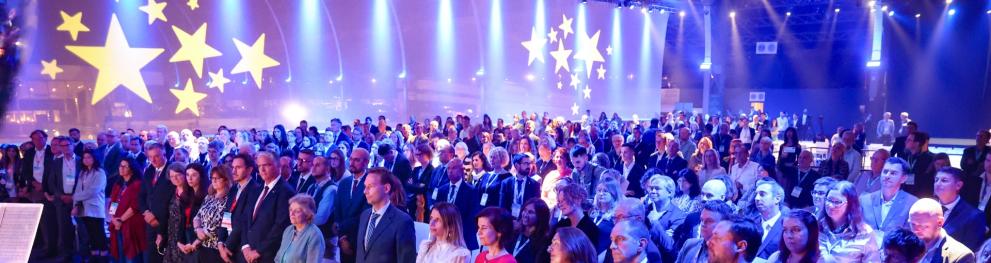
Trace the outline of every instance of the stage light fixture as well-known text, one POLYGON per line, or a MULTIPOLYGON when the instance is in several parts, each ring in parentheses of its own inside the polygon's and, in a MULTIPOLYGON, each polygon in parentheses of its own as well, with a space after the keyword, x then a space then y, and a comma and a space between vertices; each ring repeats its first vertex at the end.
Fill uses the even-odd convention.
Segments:
POLYGON ((398 78, 403 79, 407 78, 406 77, 406 72, 403 72, 399 74, 398 77, 398 78))
POLYGON ((685 17, 686 13, 685 11, 680 11, 679 13, 679 17, 683 17, 681 18, 685 17))
POLYGON ((838 8, 834 9, 835 14, 836 13, 839 13, 841 11, 839 10, 841 9, 838 8))
POLYGON ((880 61, 876 61, 872 60, 873 61, 868 61, 866 65, 869 68, 875 68, 880 67, 881 63, 880 61))
POLYGON ((888 10, 888 6, 887 5, 883 5, 885 6, 882 6, 881 10, 883 11, 887 11, 888 10))
POLYGON ((987 14, 991 14, 991 10, 987 10, 986 12, 987 14))
POLYGON ((532 74, 528 74, 525 76, 528 81, 532 81, 535 80, 535 76, 532 74))
POLYGON ((889 11, 888 14, 889 17, 894 16, 895 12, 893 11, 889 11))
POLYGON ((921 14, 917 13, 915 16, 915 18, 920 18, 921 16, 921 14))
POLYGON ((704 62, 700 64, 699 68, 702 70, 710 70, 711 68, 711 63, 705 62, 704 62))
POLYGON ((736 13, 735 11, 731 11, 729 14, 730 19, 731 18, 735 18, 736 17, 736 13))
POLYGON ((954 9, 950 9, 948 12, 948 13, 950 16, 954 16, 956 14, 956 10, 954 9))
POLYGON ((790 12, 786 12, 785 14, 786 16, 790 16, 793 14, 790 12))

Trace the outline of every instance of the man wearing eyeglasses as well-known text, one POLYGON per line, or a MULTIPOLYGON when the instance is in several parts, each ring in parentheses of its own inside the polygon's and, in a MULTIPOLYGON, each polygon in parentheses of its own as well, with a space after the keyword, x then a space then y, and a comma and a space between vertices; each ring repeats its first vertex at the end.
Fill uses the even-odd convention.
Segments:
POLYGON ((65 136, 58 136, 53 139, 52 142, 60 156, 56 156, 50 169, 45 169, 44 188, 45 196, 53 205, 55 229, 59 258, 66 260, 70 259, 75 251, 75 228, 71 221, 71 211, 73 207, 73 201, 72 196, 74 192, 79 173, 82 169, 82 162, 74 153, 70 148, 71 143, 69 137, 65 136))

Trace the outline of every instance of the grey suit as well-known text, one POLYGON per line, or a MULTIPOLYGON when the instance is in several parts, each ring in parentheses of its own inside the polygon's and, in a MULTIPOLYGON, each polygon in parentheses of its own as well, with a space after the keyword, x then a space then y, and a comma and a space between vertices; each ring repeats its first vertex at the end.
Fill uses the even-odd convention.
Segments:
POLYGON ((881 218, 882 212, 883 196, 881 191, 876 191, 859 196, 859 200, 861 204, 864 222, 881 233, 885 233, 904 228, 909 228, 907 224, 909 209, 918 199, 918 198, 900 189, 895 196, 891 208, 883 221, 881 218))
POLYGON ((371 214, 372 208, 367 209, 360 215, 359 231, 356 244, 354 248, 357 252, 356 262, 361 263, 415 263, 416 255, 415 233, 413 221, 408 215, 394 206, 390 205, 383 214, 379 222, 375 225, 367 246, 365 243, 366 232, 368 228, 371 214))
POLYGON ((945 238, 940 245, 939 253, 935 253, 928 255, 930 263, 970 263, 977 262, 974 253, 964 245, 942 231, 942 234, 945 238))
POLYGON ((700 238, 691 238, 686 241, 681 249, 678 254, 677 260, 674 262, 681 263, 697 263, 708 262, 707 251, 706 252, 705 241, 700 238))

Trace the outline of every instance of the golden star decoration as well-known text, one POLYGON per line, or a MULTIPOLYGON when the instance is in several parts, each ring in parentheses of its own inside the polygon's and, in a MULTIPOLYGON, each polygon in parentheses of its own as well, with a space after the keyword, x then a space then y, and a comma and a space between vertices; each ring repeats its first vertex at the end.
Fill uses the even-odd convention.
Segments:
POLYGON ((567 50, 563 48, 563 41, 558 41, 558 50, 549 52, 555 61, 555 73, 558 73, 561 68, 565 68, 566 72, 570 72, 570 68, 568 58, 573 51, 571 50, 567 50))
POLYGON ((56 29, 58 31, 64 31, 69 32, 72 40, 76 42, 79 32, 88 32, 91 30, 81 22, 82 16, 82 12, 78 12, 71 16, 64 11, 60 11, 60 14, 63 21, 56 29))
POLYGON ((234 74, 238 73, 249 72, 258 88, 261 89, 261 85, 263 69, 280 65, 279 62, 264 54, 265 40, 265 34, 261 34, 256 40, 253 45, 249 46, 237 39, 233 39, 236 47, 242 58, 235 66, 230 73, 234 74))
POLYGON ((557 27, 562 30, 563 36, 560 40, 564 40, 567 39, 568 34, 574 34, 574 32, 572 26, 573 18, 569 19, 566 15, 562 15, 563 20, 561 24, 557 27))
POLYGON ((49 62, 45 61, 41 61, 43 69, 42 68, 41 74, 43 75, 47 75, 53 80, 55 79, 57 74, 63 72, 63 69, 58 66, 57 64, 57 60, 53 59, 49 62))
POLYGON ((198 77, 202 77, 202 67, 205 58, 222 56, 221 52, 206 44, 207 23, 204 23, 191 35, 175 26, 171 26, 174 32, 181 45, 180 49, 169 59, 169 62, 189 61, 198 77))
POLYGON ((94 88, 91 104, 95 104, 119 86, 123 86, 151 104, 152 100, 142 76, 140 70, 162 53, 165 49, 157 48, 131 48, 116 16, 113 14, 104 46, 78 46, 66 45, 66 49, 94 67, 99 71, 94 88))
POLYGON ((188 0, 187 5, 189 6, 190 10, 194 10, 200 7, 199 6, 198 0, 188 0))
POLYGON ((215 88, 219 89, 222 94, 224 91, 225 84, 232 82, 224 76, 224 70, 220 69, 218 73, 216 73, 208 72, 209 76, 210 76, 211 80, 208 86, 210 88, 215 88))
POLYGON ((157 20, 160 20, 164 22, 168 21, 166 17, 163 12, 168 3, 164 2, 155 2, 155 0, 148 0, 147 5, 137 8, 144 13, 148 14, 148 24, 151 25, 157 20))
POLYGON ((583 60, 586 70, 587 78, 590 78, 592 71, 594 62, 605 62, 604 58, 597 48, 600 34, 600 30, 595 32, 592 37, 588 37, 587 33, 579 34, 579 48, 574 55, 574 59, 579 60, 583 60))
POLYGON ((528 66, 532 64, 534 60, 538 60, 543 63, 545 63, 544 59, 543 50, 547 42, 547 39, 538 34, 534 26, 531 31, 530 40, 521 42, 524 48, 528 49, 528 66))
POLYGON ((170 89, 170 92, 178 99, 178 103, 175 112, 177 114, 187 109, 191 112, 196 116, 200 115, 199 109, 197 103, 207 97, 207 94, 203 93, 195 92, 191 79, 188 79, 185 85, 185 88, 181 90, 177 89, 170 89))

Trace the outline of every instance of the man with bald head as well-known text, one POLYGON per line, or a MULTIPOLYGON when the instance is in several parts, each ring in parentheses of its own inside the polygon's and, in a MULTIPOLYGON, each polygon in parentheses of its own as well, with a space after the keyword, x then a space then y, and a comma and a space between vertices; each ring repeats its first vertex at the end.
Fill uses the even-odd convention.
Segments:
POLYGON ((462 232, 468 249, 473 250, 479 248, 475 237, 476 233, 475 215, 480 209, 478 201, 480 197, 478 190, 470 184, 464 182, 465 172, 463 168, 463 161, 458 159, 452 159, 447 164, 447 178, 450 183, 442 186, 438 189, 436 197, 432 199, 434 204, 441 202, 445 202, 453 204, 457 207, 461 215, 463 230, 462 232))
POLYGON ((338 232, 340 236, 339 242, 341 250, 341 262, 348 263, 355 262, 355 258, 356 254, 353 246, 356 244, 359 224, 358 220, 362 212, 366 209, 370 207, 367 202, 363 193, 364 189, 364 181, 370 159, 368 151, 362 148, 357 148, 352 153, 349 159, 348 171, 352 174, 341 179, 338 185, 338 190, 334 199, 334 221, 337 226, 338 232))
MULTIPOLYGON (((645 208, 643 204, 640 200, 635 198, 623 197, 617 202, 614 214, 616 224, 620 224, 627 221, 645 224, 648 222, 645 214, 645 208)), ((649 241, 646 250, 648 262, 661 262, 662 260, 660 251, 658 247, 659 242, 657 239, 664 235, 655 231, 651 231, 649 226, 645 225, 649 233, 649 241)), ((606 258, 604 262, 613 262, 612 260, 613 254, 611 253, 606 253, 606 258)))
POLYGON ((642 222, 630 221, 627 220, 619 223, 613 228, 610 237, 611 242, 609 247, 611 254, 614 263, 637 263, 648 262, 647 252, 650 242, 648 232, 646 227, 642 222))
POLYGON ((926 252, 922 262, 942 262, 946 263, 965 262, 975 262, 975 257, 972 251, 952 237, 943 229, 944 219, 942 205, 935 200, 927 198, 922 198, 913 204, 909 213, 909 224, 913 233, 914 233, 925 243, 926 252))

